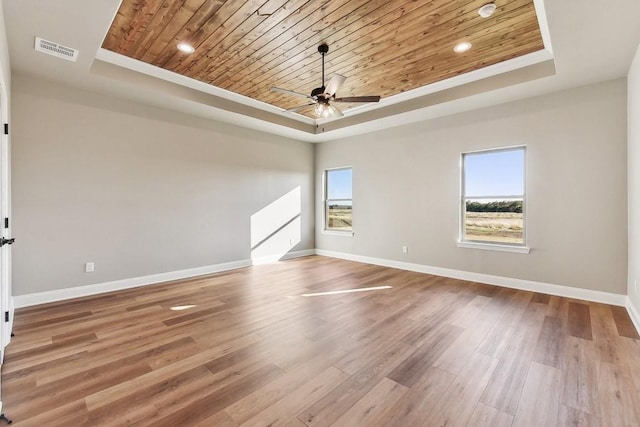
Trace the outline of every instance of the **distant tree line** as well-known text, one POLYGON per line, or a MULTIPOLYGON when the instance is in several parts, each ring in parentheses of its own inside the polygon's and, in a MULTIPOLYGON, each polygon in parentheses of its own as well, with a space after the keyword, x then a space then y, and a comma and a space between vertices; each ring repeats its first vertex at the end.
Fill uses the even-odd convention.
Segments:
POLYGON ((522 213, 522 200, 516 200, 514 201, 500 201, 484 202, 468 201, 466 203, 466 212, 501 212, 522 213))

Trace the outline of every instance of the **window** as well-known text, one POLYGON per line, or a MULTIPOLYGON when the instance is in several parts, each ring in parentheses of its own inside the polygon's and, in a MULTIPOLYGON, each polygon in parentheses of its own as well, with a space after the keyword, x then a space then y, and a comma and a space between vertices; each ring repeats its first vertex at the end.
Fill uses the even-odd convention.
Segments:
POLYGON ((461 241, 502 245, 525 246, 525 147, 503 149, 468 153, 462 153, 461 241))
POLYGON ((325 171, 325 230, 340 231, 352 232, 352 168, 341 168, 339 169, 330 169, 325 171))

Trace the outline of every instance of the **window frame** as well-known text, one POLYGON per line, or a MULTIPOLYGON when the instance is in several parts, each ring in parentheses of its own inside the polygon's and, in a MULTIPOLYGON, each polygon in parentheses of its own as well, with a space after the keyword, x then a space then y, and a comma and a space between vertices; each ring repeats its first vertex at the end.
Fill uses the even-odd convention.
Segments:
POLYGON ((462 152, 460 156, 460 182, 459 213, 459 235, 457 243, 459 247, 492 250, 521 253, 529 253, 530 249, 527 245, 528 240, 527 235, 528 229, 526 220, 527 202, 526 179, 527 149, 526 145, 519 145, 507 147, 494 148, 462 152), (498 153, 509 151, 523 151, 523 194, 519 195, 487 195, 470 197, 466 196, 466 191, 465 156, 472 155, 498 153), (465 238, 466 232, 466 201, 481 200, 483 199, 487 200, 506 199, 522 199, 522 220, 523 228, 522 235, 523 243, 518 243, 501 242, 482 240, 469 240, 465 238))
POLYGON ((347 236, 353 236, 353 166, 341 166, 343 167, 325 168, 323 174, 323 198, 324 210, 323 233, 326 234, 342 235, 347 236), (343 170, 351 170, 352 177, 351 184, 352 199, 329 199, 328 196, 329 190, 328 177, 330 172, 340 171, 343 170), (330 202, 344 202, 346 201, 351 202, 352 212, 352 222, 350 230, 337 229, 329 227, 329 206, 330 202))

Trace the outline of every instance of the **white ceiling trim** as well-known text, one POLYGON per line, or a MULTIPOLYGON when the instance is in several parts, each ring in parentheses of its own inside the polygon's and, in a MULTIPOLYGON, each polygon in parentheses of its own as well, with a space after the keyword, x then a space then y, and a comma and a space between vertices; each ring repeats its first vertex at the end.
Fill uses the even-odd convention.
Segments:
POLYGON ((534 0, 533 2, 537 17, 543 43, 544 47, 549 53, 553 55, 553 51, 551 43, 551 39, 547 17, 546 11, 543 0, 534 0))
MULTIPOLYGON (((553 59, 551 52, 545 49, 515 58, 440 81, 421 87, 395 95, 381 99, 379 103, 371 104, 360 106, 344 112, 345 117, 370 111, 395 104, 411 100, 466 84, 474 82, 547 61, 553 59)), ((325 124, 332 121, 336 121, 336 119, 318 119, 317 124, 325 124)))
POLYGON ((171 71, 101 48, 97 50, 96 59, 133 71, 152 77, 218 97, 250 107, 274 114, 280 114, 305 124, 320 125, 341 120, 353 116, 439 92, 469 83, 474 82, 553 59, 551 52, 545 49, 457 76, 437 82, 383 99, 379 102, 361 106, 345 111, 343 118, 335 119, 314 119, 298 114, 292 114, 283 109, 203 82, 175 73, 171 71))
MULTIPOLYGON (((114 52, 101 48, 99 48, 96 54, 96 59, 150 76, 193 89, 205 93, 216 96, 254 108, 256 108, 270 113, 281 114, 287 111, 272 105, 244 96, 182 75, 114 52)), ((289 115, 288 116, 306 124, 315 124, 316 120, 300 115, 289 115)))

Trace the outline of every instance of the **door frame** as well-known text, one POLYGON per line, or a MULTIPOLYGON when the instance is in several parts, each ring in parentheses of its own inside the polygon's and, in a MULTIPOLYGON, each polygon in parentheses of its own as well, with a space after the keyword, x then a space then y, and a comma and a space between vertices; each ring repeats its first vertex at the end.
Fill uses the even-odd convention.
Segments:
MULTIPOLYGON (((0 218, 4 218, 8 205, 4 203, 7 198, 6 192, 8 189, 6 182, 6 176, 8 149, 8 136, 5 131, 5 123, 8 123, 7 106, 7 97, 4 79, 0 72, 0 117, 1 121, 0 126, 0 163, 0 218)), ((7 270, 9 261, 8 248, 1 247, 0 252, 0 313, 4 313, 9 308, 7 304, 8 300, 9 275, 7 270)), ((0 366, 4 360, 4 349, 8 342, 7 338, 10 338, 10 329, 7 330, 9 323, 0 318, 1 325, 0 326, 0 366)), ((0 224, 1 229, 0 236, 6 237, 5 233, 9 230, 5 230, 4 224, 0 224)), ((0 413, 2 413, 2 388, 0 379, 0 413)), ((12 317, 10 312, 10 318, 12 317)))
MULTIPOLYGON (((5 125, 9 123, 8 95, 4 81, 0 81, 0 119, 1 117, 0 141, 0 236, 9 239, 11 236, 10 222, 9 227, 5 227, 5 218, 9 218, 10 206, 10 135, 5 132, 5 125)), ((0 309, 2 325, 0 327, 0 365, 4 359, 4 349, 11 339, 11 333, 13 321, 13 310, 11 294, 11 245, 4 245, 0 251, 0 309), (7 312, 9 321, 4 320, 7 312)))

